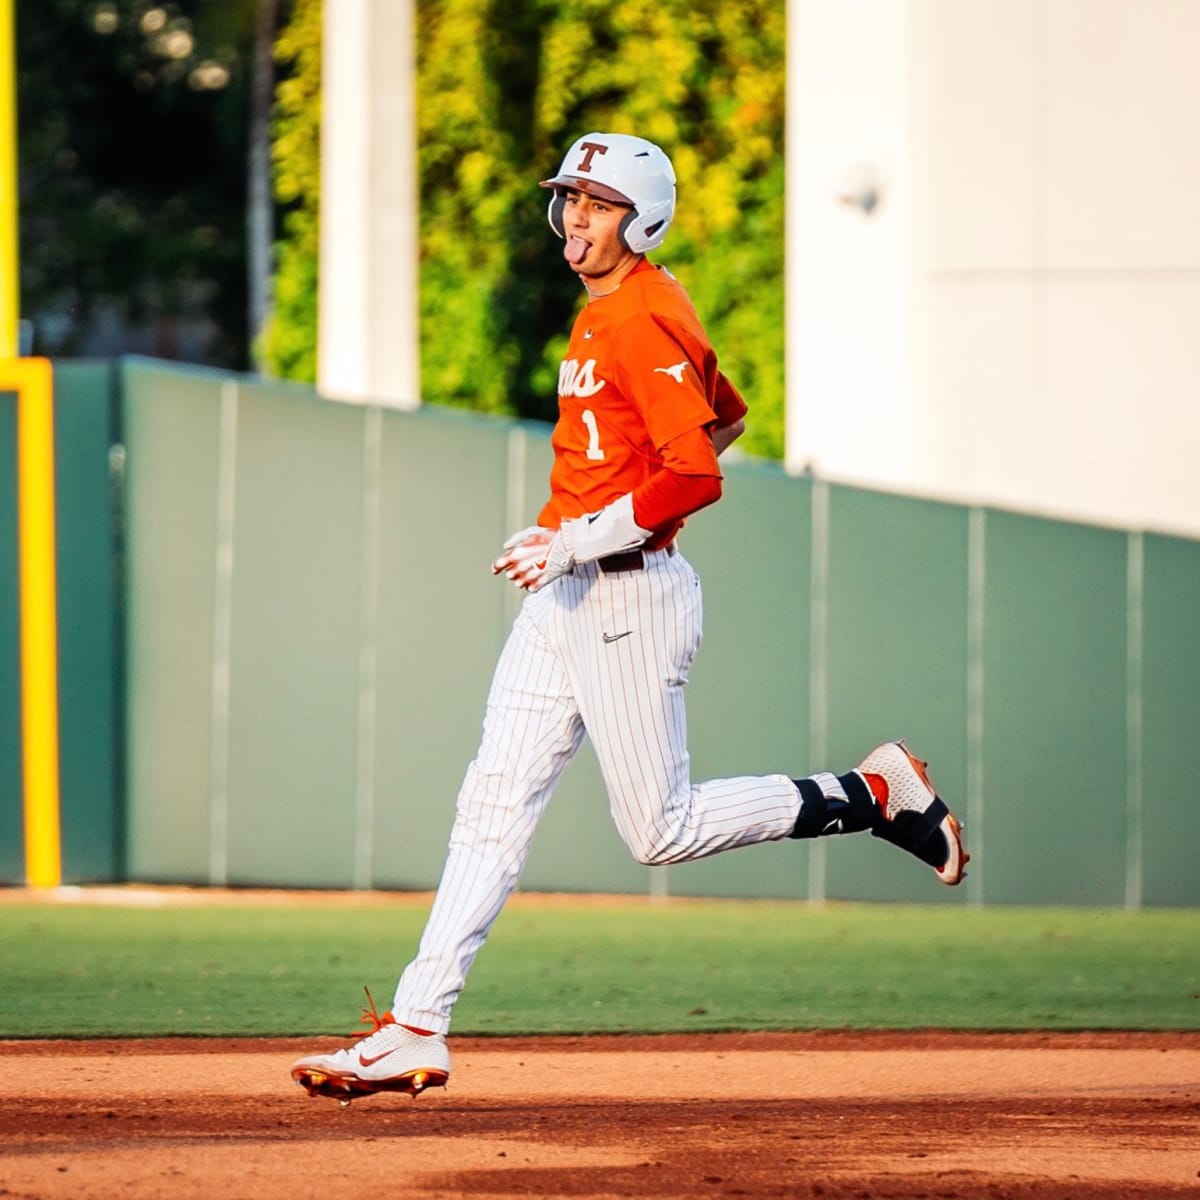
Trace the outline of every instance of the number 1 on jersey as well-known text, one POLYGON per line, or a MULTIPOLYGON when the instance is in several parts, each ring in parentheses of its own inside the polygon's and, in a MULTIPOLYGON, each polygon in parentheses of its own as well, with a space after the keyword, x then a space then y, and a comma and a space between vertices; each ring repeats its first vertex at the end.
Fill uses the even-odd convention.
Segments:
POLYGON ((605 459, 604 451, 600 448, 598 426, 595 415, 591 409, 584 409, 580 415, 589 433, 589 442, 586 454, 587 459, 597 461, 605 459))

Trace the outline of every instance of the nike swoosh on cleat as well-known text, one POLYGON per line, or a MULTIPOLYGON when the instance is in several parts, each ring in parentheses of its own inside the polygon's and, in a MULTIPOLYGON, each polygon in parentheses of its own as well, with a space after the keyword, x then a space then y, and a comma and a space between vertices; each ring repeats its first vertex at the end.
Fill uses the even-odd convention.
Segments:
POLYGON ((604 643, 612 643, 631 635, 632 630, 628 630, 618 634, 610 634, 606 632, 602 633, 604 643))
POLYGON ((358 1056, 358 1062, 363 1067, 371 1067, 397 1051, 400 1047, 395 1047, 375 1057, 367 1058, 360 1053, 358 1056))

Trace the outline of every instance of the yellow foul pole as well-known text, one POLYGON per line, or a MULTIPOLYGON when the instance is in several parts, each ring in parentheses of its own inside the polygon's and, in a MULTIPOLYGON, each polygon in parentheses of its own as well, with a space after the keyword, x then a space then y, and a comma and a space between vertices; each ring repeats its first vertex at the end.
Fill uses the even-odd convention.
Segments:
POLYGON ((14 357, 18 351, 19 283, 18 266, 17 214, 16 98, 13 0, 0 0, 0 357, 14 357))
POLYGON ((40 357, 0 361, 0 389, 17 393, 18 518, 22 723, 26 881, 32 887, 56 887, 62 880, 61 858, 55 536, 53 389, 51 362, 40 357))
POLYGON ((26 880, 33 887, 52 887, 61 883, 55 523, 52 366, 47 359, 17 358, 19 305, 15 28, 13 0, 0 0, 0 389, 17 393, 17 467, 22 723, 26 880))

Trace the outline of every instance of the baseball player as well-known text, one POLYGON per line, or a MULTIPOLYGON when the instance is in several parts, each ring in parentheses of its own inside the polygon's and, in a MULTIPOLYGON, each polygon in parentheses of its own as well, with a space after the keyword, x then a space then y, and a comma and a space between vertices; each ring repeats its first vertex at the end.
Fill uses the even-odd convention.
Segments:
POLYGON ((682 286, 645 256, 664 242, 676 207, 675 175, 666 153, 647 140, 622 134, 588 133, 570 147, 557 174, 540 185, 550 190, 549 224, 564 242, 563 257, 588 293, 560 367, 550 495, 536 522, 507 539, 491 569, 528 593, 499 659, 487 702, 481 745, 461 788, 445 867, 417 953, 400 978, 390 1011, 363 1017, 375 1029, 354 1047, 299 1059, 291 1073, 310 1093, 349 1097, 385 1090, 410 1092, 445 1084, 451 1068, 445 1036, 468 970, 525 866, 535 828, 558 779, 587 734, 594 746, 618 832, 639 863, 681 863, 754 843, 869 830, 921 859, 945 885, 959 884, 967 861, 960 824, 938 796, 922 764, 900 741, 881 744, 844 775, 822 770, 799 779, 781 774, 691 782, 683 690, 701 638, 701 583, 676 541, 685 519, 722 495, 718 455, 741 434, 747 405, 717 367, 717 358, 682 286))

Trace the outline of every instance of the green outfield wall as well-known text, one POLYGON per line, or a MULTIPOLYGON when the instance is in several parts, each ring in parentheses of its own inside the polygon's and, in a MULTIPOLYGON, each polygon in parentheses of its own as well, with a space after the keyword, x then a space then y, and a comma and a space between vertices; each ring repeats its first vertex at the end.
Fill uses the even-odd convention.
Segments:
MULTIPOLYGON (((431 409, 410 413, 323 401, 306 389, 132 358, 118 363, 55 366, 64 877, 206 884, 422 889, 436 884, 461 777, 477 743, 489 677, 520 597, 487 568, 505 534, 532 521, 544 498, 551 457, 547 427, 431 409)), ((1179 790, 1200 716, 1200 542, 921 499, 791 476, 770 465, 730 461, 723 502, 692 519, 680 542, 705 583, 705 641, 688 688, 693 776, 848 768, 877 740, 903 735, 928 759, 940 788, 966 819, 974 861, 965 887, 946 890, 913 861, 867 836, 750 848, 695 864, 653 870, 635 864, 614 833, 593 755, 586 745, 549 804, 522 886, 532 890, 921 901, 949 904, 1200 905, 1200 810, 1179 790)), ((19 703, 9 687, 0 699, 0 879, 20 882, 19 703)), ((16 615, 11 586, 0 595, 1 671, 13 671, 16 615)), ((11 405, 0 395, 0 479, 11 480, 15 452, 11 405)), ((0 524, 0 579, 11 581, 17 554, 8 507, 0 524)))
POLYGON ((60 363, 55 366, 55 482, 58 604, 59 722, 62 863, 64 882, 118 879, 124 875, 124 792, 121 774, 123 751, 123 667, 120 633, 121 553, 119 456, 112 449, 120 445, 118 378, 114 364, 60 363))

